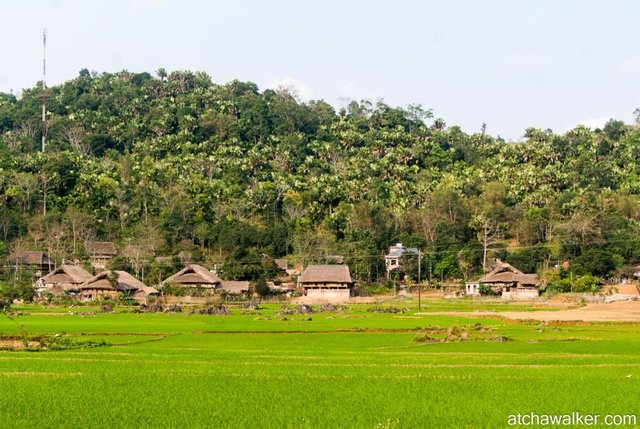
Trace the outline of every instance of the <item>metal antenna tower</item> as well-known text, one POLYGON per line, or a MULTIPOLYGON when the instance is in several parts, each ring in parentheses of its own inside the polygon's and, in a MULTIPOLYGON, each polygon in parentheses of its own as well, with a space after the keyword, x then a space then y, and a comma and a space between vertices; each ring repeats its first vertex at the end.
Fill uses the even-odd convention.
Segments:
POLYGON ((42 34, 43 38, 43 67, 42 90, 42 141, 41 146, 42 152, 45 152, 46 140, 47 129, 46 116, 46 70, 46 45, 47 33, 45 27, 42 34))

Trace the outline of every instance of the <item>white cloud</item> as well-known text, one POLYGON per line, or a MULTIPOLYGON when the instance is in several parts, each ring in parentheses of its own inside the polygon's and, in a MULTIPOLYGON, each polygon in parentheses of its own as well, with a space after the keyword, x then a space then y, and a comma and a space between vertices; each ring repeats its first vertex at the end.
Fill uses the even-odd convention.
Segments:
POLYGON ((567 127, 567 131, 573 129, 579 125, 582 125, 590 129, 603 128, 604 126, 611 118, 607 116, 603 116, 599 117, 591 118, 582 120, 567 127))
POLYGON ((297 96, 303 101, 308 101, 313 99, 313 89, 308 85, 304 83, 293 77, 287 76, 280 79, 273 80, 267 84, 267 87, 273 89, 277 89, 281 87, 288 88, 293 88, 297 96))

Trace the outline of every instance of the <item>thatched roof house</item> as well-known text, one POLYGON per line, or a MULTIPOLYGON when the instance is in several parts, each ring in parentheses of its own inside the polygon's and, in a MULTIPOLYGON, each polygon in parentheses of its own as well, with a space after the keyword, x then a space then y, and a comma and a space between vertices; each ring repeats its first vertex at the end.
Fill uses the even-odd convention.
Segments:
POLYGON ((107 263, 117 256, 118 252, 116 247, 113 242, 94 241, 90 241, 85 244, 85 248, 91 257, 92 261, 92 266, 97 269, 102 269, 106 268, 107 263))
POLYGON ((299 287, 303 288, 306 296, 326 300, 341 300, 348 299, 355 281, 352 277, 348 266, 344 265, 315 265, 307 267, 298 280, 299 287))
POLYGON ((70 293, 79 292, 79 286, 94 276, 80 266, 66 265, 62 265, 40 279, 40 292, 47 292, 56 295, 61 295, 65 293, 70 293))
POLYGON ((295 276, 300 275, 300 271, 299 271, 294 268, 290 268, 288 260, 285 258, 277 258, 273 260, 277 268, 282 275, 293 276, 295 276))
POLYGON ((200 265, 194 264, 189 264, 184 268, 166 279, 161 284, 161 286, 169 285, 173 287, 194 288, 201 288, 206 290, 211 293, 221 286, 221 279, 215 274, 200 265))
POLYGON ((125 271, 103 271, 88 280, 79 286, 82 298, 86 300, 105 299, 116 299, 123 295, 128 295, 136 299, 142 296, 146 296, 159 293, 156 289, 149 287, 125 271))
POLYGON ((225 280, 221 280, 221 289, 229 294, 234 295, 243 295, 249 293, 250 285, 249 281, 239 281, 225 280))
POLYGON ((113 242, 94 241, 90 241, 86 243, 85 248, 90 254, 109 256, 117 256, 117 248, 113 242))
POLYGON ((288 262, 286 258, 276 258, 273 260, 280 271, 286 272, 288 268, 288 262))
POLYGON ((534 298, 539 296, 540 280, 537 274, 526 274, 509 264, 501 261, 497 259, 495 268, 477 281, 478 285, 485 285, 490 287, 496 292, 501 293, 503 298, 534 298))
POLYGON ((44 275, 50 271, 54 265, 54 263, 49 257, 47 253, 40 251, 17 251, 8 255, 7 260, 11 265, 22 266, 35 270, 35 275, 38 276, 44 275))

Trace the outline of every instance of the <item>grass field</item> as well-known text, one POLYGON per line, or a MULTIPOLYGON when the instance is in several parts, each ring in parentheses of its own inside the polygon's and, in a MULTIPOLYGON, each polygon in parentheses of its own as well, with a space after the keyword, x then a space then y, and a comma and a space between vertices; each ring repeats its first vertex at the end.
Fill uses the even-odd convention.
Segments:
MULTIPOLYGON (((281 316, 277 304, 247 312, 234 308, 231 316, 184 314, 135 314, 122 307, 114 314, 93 313, 97 308, 54 309, 25 306, 16 309, 21 315, 0 316, 0 332, 7 338, 29 339, 59 334, 71 348, 53 351, 0 350, 0 427, 153 427, 384 428, 505 427, 509 413, 534 413, 637 414, 640 389, 640 324, 547 324, 505 321, 498 318, 475 319, 465 317, 416 315, 415 301, 392 304, 411 309, 403 314, 368 313, 366 305, 353 306, 347 311, 281 316)), ((431 300, 426 301, 427 311, 469 311, 477 309, 522 309, 522 306, 496 303, 473 304, 468 301, 431 300)))

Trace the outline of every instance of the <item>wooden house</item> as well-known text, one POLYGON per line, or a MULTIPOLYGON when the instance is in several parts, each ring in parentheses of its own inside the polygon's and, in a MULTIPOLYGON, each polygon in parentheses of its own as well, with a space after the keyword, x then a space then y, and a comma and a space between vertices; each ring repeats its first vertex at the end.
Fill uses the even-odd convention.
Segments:
POLYGON ((216 290, 220 288, 221 284, 221 280, 216 274, 197 264, 189 264, 184 268, 166 279, 161 284, 162 287, 167 286, 191 289, 200 289, 204 290, 204 293, 209 295, 214 294, 216 290))
POLYGON ((38 294, 49 293, 54 295, 73 294, 79 293, 79 286, 94 276, 88 272, 83 268, 79 266, 69 265, 62 265, 40 279, 38 283, 38 294))
POLYGON ((47 253, 40 251, 17 251, 19 252, 14 252, 8 255, 7 260, 9 264, 15 266, 16 269, 26 269, 32 271, 36 277, 40 277, 50 272, 53 268, 55 264, 49 257, 47 253))
POLYGON ((303 289, 306 296, 312 298, 329 301, 348 300, 355 282, 350 273, 349 267, 345 265, 315 265, 307 267, 298 280, 299 287, 303 289))
POLYGON ((85 248, 91 258, 91 265, 97 270, 102 270, 106 269, 108 263, 117 256, 118 252, 114 242, 92 241, 86 243, 85 248))
POLYGON ((300 271, 294 268, 290 268, 288 260, 285 258, 277 258, 273 260, 281 276, 286 276, 291 277, 300 275, 300 271))
POLYGON ((537 274, 526 274, 507 263, 497 260, 495 268, 481 278, 476 282, 471 282, 467 284, 467 294, 479 294, 479 288, 484 285, 490 288, 495 292, 499 294, 505 299, 526 299, 537 298, 539 294, 541 282, 537 274), (470 292, 469 287, 475 286, 474 291, 470 292))
POLYGON ((81 299, 88 301, 102 299, 117 299, 122 296, 129 296, 139 302, 145 302, 148 296, 158 294, 158 291, 154 288, 149 287, 125 271, 104 271, 89 279, 79 286, 81 299))
POLYGON ((220 288, 228 294, 231 295, 249 295, 250 285, 249 281, 239 281, 225 280, 221 280, 220 288))

